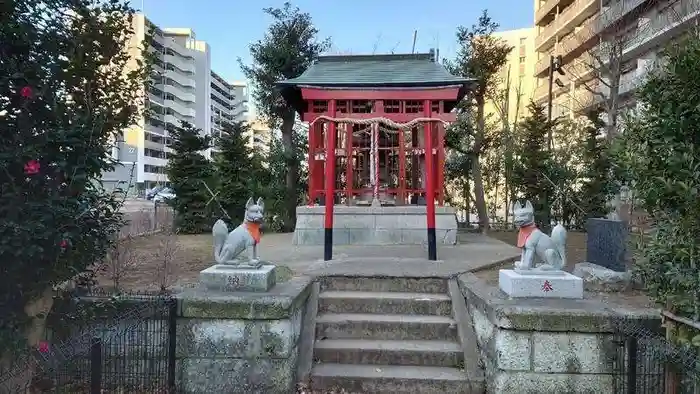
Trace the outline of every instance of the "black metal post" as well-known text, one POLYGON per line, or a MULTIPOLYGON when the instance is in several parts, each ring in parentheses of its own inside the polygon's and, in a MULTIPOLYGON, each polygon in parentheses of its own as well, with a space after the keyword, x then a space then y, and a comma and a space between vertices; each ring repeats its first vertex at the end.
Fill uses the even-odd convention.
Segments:
POLYGON ((325 229, 324 227, 324 261, 327 261, 332 260, 333 238, 333 230, 332 226, 331 228, 326 227, 325 229))
POLYGON ((436 231, 435 228, 428 228, 427 230, 428 242, 428 259, 431 261, 436 261, 437 259, 436 231))
MULTIPOLYGON (((551 124, 552 117, 553 99, 553 83, 554 73, 555 57, 550 55, 550 62, 548 84, 548 91, 547 114, 547 121, 551 124)), ((548 132, 548 148, 551 152, 552 146, 552 129, 553 128, 549 127, 548 132)))
POLYGON ((629 337, 627 340, 627 373, 626 378, 627 394, 636 394, 637 372, 637 339, 633 337, 629 337))
POLYGON ((93 337, 91 342, 90 357, 90 368, 91 372, 90 377, 90 394, 102 394, 102 343, 101 339, 97 337, 93 337))
POLYGON ((175 393, 176 379, 176 353, 177 321, 178 303, 177 299, 170 299, 168 314, 168 362, 167 383, 171 393, 175 393))

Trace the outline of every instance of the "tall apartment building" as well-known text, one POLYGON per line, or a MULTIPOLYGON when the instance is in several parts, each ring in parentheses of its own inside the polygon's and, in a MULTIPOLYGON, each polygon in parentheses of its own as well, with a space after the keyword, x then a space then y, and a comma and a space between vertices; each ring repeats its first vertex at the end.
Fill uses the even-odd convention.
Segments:
POLYGON ((245 82, 237 82, 229 83, 212 70, 211 75, 211 110, 212 134, 216 135, 221 133, 224 122, 244 122, 248 121, 248 105, 247 88, 245 82))
POLYGON ((535 28, 524 28, 495 33, 494 36, 498 38, 513 48, 508 58, 507 63, 500 72, 498 90, 503 93, 507 92, 507 96, 498 97, 498 103, 488 102, 485 109, 490 121, 502 122, 502 116, 507 115, 510 125, 527 115, 527 106, 531 99, 534 91, 534 68, 537 60, 534 48, 535 28))
POLYGON ((234 97, 233 107, 232 114, 233 118, 237 121, 250 121, 249 100, 249 95, 247 83, 243 81, 233 81, 231 84, 232 87, 231 91, 234 97))
MULTIPOLYGON (((212 86, 211 107, 212 131, 212 136, 222 135, 224 123, 239 122, 249 122, 247 83, 237 81, 230 83, 226 81, 219 75, 212 71, 211 73, 212 77, 211 88, 212 86)), ((210 149, 209 155, 217 150, 216 145, 210 149)), ((249 135, 244 137, 250 139, 249 135)))
POLYGON ((618 86, 618 109, 633 105, 632 93, 658 58, 661 49, 697 22, 700 9, 700 0, 535 0, 535 22, 536 30, 535 47, 538 57, 534 72, 536 79, 534 98, 537 103, 546 104, 548 96, 548 77, 550 65, 550 56, 561 56, 565 76, 554 72, 553 97, 553 116, 573 116, 601 104, 603 100, 610 97, 610 86, 618 86), (611 81, 606 75, 611 74, 620 76, 611 81), (605 70, 602 76, 594 70, 605 70), (620 47, 619 51, 609 48, 620 47))
POLYGON ((256 152, 264 154, 268 153, 272 137, 272 132, 267 123, 259 117, 255 117, 249 121, 248 125, 250 130, 248 136, 248 145, 256 152))
POLYGON ((168 181, 165 171, 168 156, 171 152, 169 146, 170 133, 181 125, 182 121, 189 123, 207 133, 211 131, 211 95, 210 50, 207 43, 196 39, 194 32, 190 29, 174 28, 159 28, 152 23, 142 14, 135 14, 133 20, 134 35, 131 40, 129 50, 135 60, 142 56, 141 47, 147 36, 152 37, 147 44, 146 50, 155 55, 150 89, 143 92, 145 107, 141 117, 134 126, 124 131, 123 139, 113 151, 113 156, 121 163, 114 171, 103 174, 103 182, 107 188, 118 186, 124 188, 129 185, 131 189, 143 190, 168 181))

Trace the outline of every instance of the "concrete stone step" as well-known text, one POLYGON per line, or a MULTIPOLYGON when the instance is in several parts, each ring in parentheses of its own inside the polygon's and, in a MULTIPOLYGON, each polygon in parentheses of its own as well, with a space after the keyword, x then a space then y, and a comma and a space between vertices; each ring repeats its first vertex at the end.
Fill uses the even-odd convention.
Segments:
POLYGON ((463 364, 463 352, 460 345, 456 342, 433 340, 429 341, 419 340, 392 340, 342 339, 328 339, 326 340, 316 340, 314 348, 314 359, 322 363, 355 364, 365 365, 370 364, 454 367, 461 368, 463 364))
POLYGON ((382 292, 352 291, 326 291, 319 294, 319 313, 364 313, 432 315, 451 316, 452 312, 450 297, 446 294, 426 293, 382 292))
POLYGON ((347 393, 406 394, 484 394, 484 379, 469 379, 463 372, 456 368, 416 366, 357 365, 349 364, 328 364, 320 363, 313 367, 311 375, 311 385, 314 392, 329 392, 333 390, 344 389, 347 393))
POLYGON ((385 277, 381 278, 371 277, 328 276, 327 276, 320 279, 321 291, 360 291, 383 292, 405 292, 434 293, 447 294, 447 283, 446 279, 438 278, 415 278, 385 277))
POLYGON ((444 316, 424 315, 361 314, 356 313, 327 313, 317 316, 316 325, 316 339, 369 339, 380 340, 384 339, 395 340, 435 340, 458 341, 457 324, 452 318, 444 316))

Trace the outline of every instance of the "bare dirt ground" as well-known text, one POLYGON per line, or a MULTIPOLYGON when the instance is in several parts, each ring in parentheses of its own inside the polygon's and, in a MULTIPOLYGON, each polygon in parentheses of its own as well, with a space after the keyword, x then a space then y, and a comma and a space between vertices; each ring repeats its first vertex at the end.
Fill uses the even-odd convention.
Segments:
MULTIPOLYGON (((621 292, 592 292, 586 291, 584 297, 586 298, 595 299, 608 304, 618 306, 626 306, 636 308, 654 308, 655 306, 653 301, 641 291, 637 289, 629 289, 621 292)), ((586 244, 587 240, 586 233, 580 232, 568 232, 567 237, 567 262, 565 270, 571 272, 577 263, 586 261, 586 244)), ((507 267, 502 266, 476 272, 475 273, 479 278, 496 287, 498 286, 498 270, 507 267)), ((511 245, 515 245, 517 240, 517 232, 513 231, 499 231, 489 233, 489 236, 498 239, 511 245)))

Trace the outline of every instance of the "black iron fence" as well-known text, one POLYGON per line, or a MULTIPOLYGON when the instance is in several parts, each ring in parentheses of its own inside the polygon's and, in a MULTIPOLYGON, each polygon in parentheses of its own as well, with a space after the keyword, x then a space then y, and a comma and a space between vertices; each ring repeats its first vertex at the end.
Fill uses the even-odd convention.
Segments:
POLYGON ((617 331, 614 336, 613 343, 615 347, 612 352, 614 393, 619 394, 696 394, 700 393, 700 356, 699 348, 689 343, 685 344, 677 344, 667 339, 660 327, 651 327, 633 319, 622 319, 615 322, 617 331))
POLYGON ((31 392, 96 394, 101 393, 175 393, 176 300, 168 296, 147 296, 129 295, 120 297, 106 296, 92 296, 83 298, 73 307, 58 306, 47 320, 47 339, 36 348, 4 362, 4 371, 0 370, 0 394, 10 394, 31 392), (65 308, 73 309, 74 314, 67 314, 65 308))

